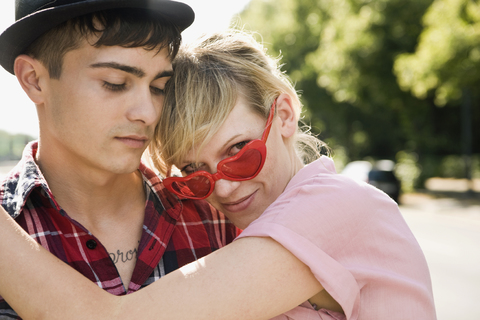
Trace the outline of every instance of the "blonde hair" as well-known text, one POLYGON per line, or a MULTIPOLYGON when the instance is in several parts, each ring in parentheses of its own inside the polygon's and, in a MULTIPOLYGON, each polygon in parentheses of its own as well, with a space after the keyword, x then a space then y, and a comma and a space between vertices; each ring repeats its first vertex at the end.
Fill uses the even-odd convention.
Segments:
MULTIPOLYGON (((151 159, 160 174, 165 175, 174 164, 182 161, 188 152, 195 146, 197 154, 219 129, 235 105, 239 96, 256 112, 266 118, 273 102, 280 94, 285 93, 291 97, 297 119, 300 118, 302 104, 294 88, 286 75, 280 70, 279 61, 268 56, 265 49, 250 35, 244 32, 231 30, 202 38, 188 46, 182 47, 173 63, 174 75, 167 84, 165 100, 160 121, 156 128, 155 138, 149 147, 151 159)), ((307 162, 317 158, 324 143, 309 134, 298 130, 294 144, 298 155, 307 162)))

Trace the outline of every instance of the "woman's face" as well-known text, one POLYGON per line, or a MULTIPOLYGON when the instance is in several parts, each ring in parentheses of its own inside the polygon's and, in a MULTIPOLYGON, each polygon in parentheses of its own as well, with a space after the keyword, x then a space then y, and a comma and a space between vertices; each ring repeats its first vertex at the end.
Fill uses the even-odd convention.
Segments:
MULTIPOLYGON (((222 179, 216 181, 214 191, 206 200, 211 204, 226 215, 237 227, 244 229, 254 220, 259 217, 268 206, 282 193, 290 179, 295 174, 291 157, 291 152, 284 140, 285 136, 281 117, 275 115, 267 143, 267 154, 265 163, 261 172, 253 179, 245 181, 233 181, 222 179)), ((195 151, 190 151, 183 162, 177 165, 185 176, 199 170, 204 170, 212 174, 216 172, 217 165, 221 160, 234 155, 247 143, 252 140, 261 138, 267 121, 258 114, 239 97, 235 106, 219 130, 203 149, 195 165, 195 151)))

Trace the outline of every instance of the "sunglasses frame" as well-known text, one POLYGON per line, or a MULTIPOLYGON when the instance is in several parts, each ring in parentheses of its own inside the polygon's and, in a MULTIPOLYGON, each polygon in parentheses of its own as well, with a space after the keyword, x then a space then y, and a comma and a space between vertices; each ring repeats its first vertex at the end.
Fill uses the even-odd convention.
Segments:
POLYGON ((267 151, 266 144, 273 121, 277 99, 276 98, 272 104, 265 128, 261 139, 256 139, 249 142, 235 155, 222 160, 217 165, 217 172, 213 174, 203 170, 195 172, 184 177, 169 177, 164 179, 163 183, 166 189, 183 199, 204 199, 211 195, 215 187, 215 181, 222 179, 233 181, 244 181, 253 179, 259 174, 262 169, 266 159, 266 155, 267 151), (221 170, 222 166, 228 163, 237 161, 246 152, 253 149, 258 150, 261 155, 261 162, 254 175, 244 178, 234 178, 227 175, 221 170), (203 196, 188 196, 177 191, 172 185, 176 182, 183 182, 185 183, 199 176, 201 176, 208 179, 210 183, 210 188, 207 194, 203 196))

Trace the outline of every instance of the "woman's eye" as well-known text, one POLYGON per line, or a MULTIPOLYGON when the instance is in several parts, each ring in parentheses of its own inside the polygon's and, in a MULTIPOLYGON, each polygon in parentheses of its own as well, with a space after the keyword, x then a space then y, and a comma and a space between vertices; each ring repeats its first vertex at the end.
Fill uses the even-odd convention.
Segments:
POLYGON ((114 92, 118 92, 123 91, 126 89, 126 85, 125 83, 121 84, 115 84, 104 81, 103 83, 103 87, 110 91, 114 92))
POLYGON ((232 156, 238 153, 244 146, 250 142, 251 141, 242 141, 232 146, 230 149, 228 156, 232 156))
POLYGON ((196 171, 192 169, 191 166, 187 166, 181 169, 181 171, 183 176, 187 176, 195 172, 196 171))
POLYGON ((186 166, 181 169, 182 174, 185 176, 189 175, 201 169, 203 165, 202 164, 198 164, 192 163, 186 166))
POLYGON ((150 89, 152 93, 152 94, 157 95, 164 95, 165 93, 164 89, 162 89, 155 87, 151 86, 150 89))

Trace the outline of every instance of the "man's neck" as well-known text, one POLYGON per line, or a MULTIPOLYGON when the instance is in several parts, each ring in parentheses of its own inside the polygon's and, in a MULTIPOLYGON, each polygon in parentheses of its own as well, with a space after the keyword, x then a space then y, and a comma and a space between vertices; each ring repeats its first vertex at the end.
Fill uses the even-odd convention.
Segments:
POLYGON ((39 152, 36 160, 58 204, 66 211, 69 216, 86 225, 95 225, 103 220, 115 219, 119 216, 134 211, 145 204, 145 192, 143 188, 143 178, 138 170, 128 173, 118 174, 83 164, 79 161, 57 157, 48 157, 39 152))
POLYGON ((115 253, 124 252, 135 252, 135 256, 132 255, 132 259, 127 261, 112 259, 122 280, 124 287, 128 288, 136 263, 139 242, 142 234, 146 199, 143 183, 143 177, 139 171, 123 174, 114 174, 86 167, 78 167, 67 161, 57 162, 46 162, 40 157, 37 161, 57 202, 66 212, 68 216, 81 224, 101 242, 111 257, 115 257, 115 253))

